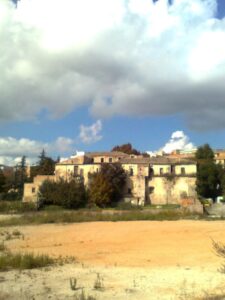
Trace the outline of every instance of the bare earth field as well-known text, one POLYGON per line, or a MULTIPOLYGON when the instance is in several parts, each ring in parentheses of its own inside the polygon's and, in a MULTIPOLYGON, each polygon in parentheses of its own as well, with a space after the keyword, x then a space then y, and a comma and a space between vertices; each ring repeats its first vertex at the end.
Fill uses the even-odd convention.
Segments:
POLYGON ((64 265, 34 270, 0 272, 0 299, 75 299, 73 295, 79 295, 83 289, 86 293, 100 300, 111 299, 123 300, 128 299, 132 300, 139 299, 143 300, 154 299, 194 299, 205 294, 225 294, 225 275, 217 271, 223 260, 215 255, 212 246, 212 239, 218 242, 225 243, 225 221, 180 221, 172 221, 104 222, 69 224, 10 227, 0 229, 0 231, 12 231, 17 229, 24 234, 24 239, 14 239, 6 242, 7 247, 16 252, 28 252, 48 254, 55 257, 62 256, 75 256, 78 262, 64 265), (77 290, 73 291, 70 287, 70 278, 77 278, 77 290), (98 273, 103 289, 94 289, 98 273))

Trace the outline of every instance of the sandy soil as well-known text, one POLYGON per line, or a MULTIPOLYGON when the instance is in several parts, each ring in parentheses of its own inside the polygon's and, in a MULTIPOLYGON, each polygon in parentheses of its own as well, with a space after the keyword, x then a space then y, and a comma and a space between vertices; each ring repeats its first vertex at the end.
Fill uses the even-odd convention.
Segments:
MULTIPOLYGON (((19 298, 24 299, 73 299, 74 294, 80 295, 82 289, 88 294, 93 296, 100 300, 107 299, 140 299, 144 300, 153 299, 194 299, 198 294, 211 293, 225 293, 225 275, 217 271, 223 261, 214 254, 212 247, 212 240, 225 243, 225 222, 219 221, 210 222, 204 221, 170 221, 158 222, 141 221, 137 222, 102 222, 61 225, 47 225, 16 227, 26 238, 9 240, 6 245, 13 251, 43 253, 53 256, 76 256, 77 263, 61 266, 23 272, 13 271, 0 273, 0 291, 5 294, 10 293, 9 299, 19 298), (94 286, 98 273, 100 277, 104 290, 96 290, 94 286), (72 291, 70 287, 70 278, 76 278, 78 283, 78 290, 72 291)), ((15 228, 3 229, 12 232, 15 228)))

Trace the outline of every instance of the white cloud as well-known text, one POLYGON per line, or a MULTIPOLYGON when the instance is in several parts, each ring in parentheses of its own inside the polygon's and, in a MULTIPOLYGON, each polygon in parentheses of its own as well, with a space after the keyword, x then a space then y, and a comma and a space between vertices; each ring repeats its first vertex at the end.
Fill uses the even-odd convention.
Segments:
POLYGON ((159 0, 155 3, 151 0, 69 0, 65 1, 39 0, 20 0, 17 11, 9 1, 0 1, 0 103, 1 107, 0 120, 22 120, 35 118, 42 109, 47 109, 53 117, 60 117, 82 105, 87 105, 95 116, 100 118, 116 115, 159 115, 180 114, 186 119, 190 127, 200 130, 225 127, 223 113, 225 109, 225 19, 221 20, 215 18, 217 7, 217 0, 174 0, 172 5, 168 5, 167 0, 159 0))
POLYGON ((72 150, 73 149, 74 141, 73 139, 62 137, 58 137, 54 144, 52 148, 54 147, 60 152, 68 152, 72 150))
POLYGON ((176 132, 172 133, 170 140, 168 141, 162 149, 165 153, 170 153, 175 150, 190 150, 195 148, 194 144, 190 142, 189 137, 186 135, 185 135, 183 131, 174 131, 176 132))
POLYGON ((0 137, 0 164, 10 165, 14 165, 18 163, 24 154, 27 158, 27 162, 31 164, 36 163, 40 154, 44 148, 48 155, 52 155, 52 153, 59 154, 72 151, 75 141, 69 138, 61 137, 58 138, 54 141, 50 143, 46 143, 34 140, 24 138, 18 139, 11 137, 0 137))
POLYGON ((86 126, 82 125, 80 127, 80 133, 79 137, 81 141, 85 144, 89 144, 94 143, 101 140, 102 139, 102 135, 101 137, 100 133, 102 129, 102 124, 101 120, 97 120, 95 123, 90 126, 86 126))

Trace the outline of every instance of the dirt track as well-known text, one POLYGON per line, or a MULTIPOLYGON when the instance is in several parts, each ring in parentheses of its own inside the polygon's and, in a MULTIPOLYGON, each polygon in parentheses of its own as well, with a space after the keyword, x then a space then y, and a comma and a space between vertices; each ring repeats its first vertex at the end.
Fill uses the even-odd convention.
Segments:
MULTIPOLYGON (((57 271, 51 270, 52 274, 59 272, 61 281, 65 280, 65 286, 58 295, 65 293, 69 296, 68 281, 71 276, 76 276, 84 285, 88 292, 96 293, 93 289, 93 282, 98 271, 105 279, 106 291, 97 295, 97 299, 135 299, 139 298, 146 299, 182 299, 180 295, 183 288, 188 293, 196 293, 204 291, 219 291, 219 287, 224 283, 224 276, 216 270, 221 264, 221 259, 214 254, 212 247, 212 239, 225 243, 225 222, 219 221, 214 222, 200 221, 172 221, 156 222, 141 221, 137 222, 104 222, 57 225, 26 226, 17 228, 24 234, 25 239, 13 240, 8 242, 8 246, 14 251, 45 253, 56 256, 75 256, 79 263, 75 266, 65 266, 57 271)), ((55 282, 51 280, 50 272, 46 277, 50 290, 55 282)), ((45 299, 39 295, 36 299, 45 299)), ((25 277, 22 282, 26 282, 25 277)))

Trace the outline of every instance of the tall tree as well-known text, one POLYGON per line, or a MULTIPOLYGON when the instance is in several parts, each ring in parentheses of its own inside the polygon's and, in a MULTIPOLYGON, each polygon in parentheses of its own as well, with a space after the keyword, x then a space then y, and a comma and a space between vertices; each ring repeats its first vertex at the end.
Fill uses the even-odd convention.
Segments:
POLYGON ((17 165, 15 168, 14 181, 14 187, 18 189, 20 195, 22 195, 23 194, 24 184, 25 183, 27 178, 26 173, 26 157, 24 156, 22 156, 21 160, 17 165))
POLYGON ((214 153, 210 146, 206 144, 200 147, 199 147, 196 153, 197 165, 198 163, 197 177, 196 188, 198 195, 204 198, 211 198, 215 200, 217 196, 221 195, 222 193, 224 177, 224 170, 223 170, 221 165, 220 164, 216 164, 214 158, 214 153))
POLYGON ((95 174, 94 175, 91 182, 90 187, 89 195, 91 203, 96 205, 102 207, 110 206, 111 204, 119 201, 122 195, 124 185, 126 181, 126 176, 125 172, 120 164, 102 164, 100 172, 95 174))
POLYGON ((38 165, 31 168, 31 180, 34 176, 39 175, 54 175, 55 168, 55 164, 56 162, 50 157, 46 156, 46 153, 44 148, 38 157, 39 157, 38 165))
POLYGON ((6 179, 3 173, 2 169, 0 169, 0 193, 4 192, 5 188, 6 179))

